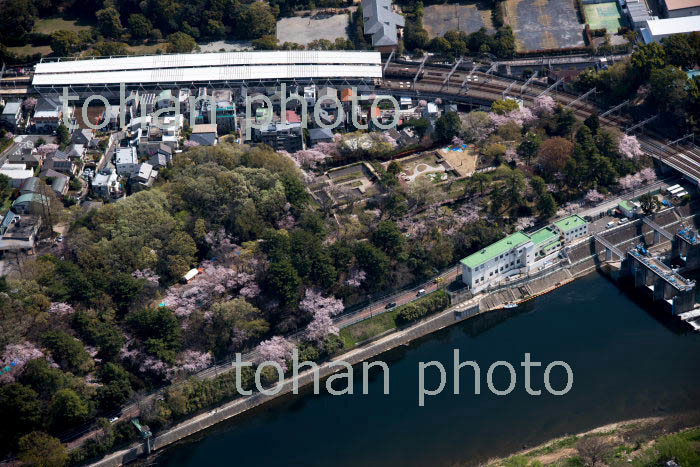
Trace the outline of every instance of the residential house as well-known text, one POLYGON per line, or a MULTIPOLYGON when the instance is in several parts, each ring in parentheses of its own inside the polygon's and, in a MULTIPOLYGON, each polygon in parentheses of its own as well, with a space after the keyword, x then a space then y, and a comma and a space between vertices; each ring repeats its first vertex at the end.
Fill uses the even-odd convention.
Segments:
POLYGON ((20 187, 20 195, 32 193, 40 193, 41 191, 40 178, 36 177, 32 177, 25 180, 20 187))
POLYGON ((274 123, 262 128, 253 128, 253 142, 265 144, 278 151, 283 150, 292 153, 300 150, 304 148, 302 127, 299 123, 292 124, 292 123, 283 124, 279 123, 274 123))
MULTIPOLYGON (((37 133, 46 134, 50 134, 57 130, 58 126, 63 120, 63 108, 62 103, 58 100, 44 98, 40 98, 37 103, 32 120, 37 133)), ((73 116, 68 114, 67 118, 71 118, 73 116)))
POLYGON ((41 165, 42 161, 41 155, 35 150, 33 142, 29 141, 23 141, 16 144, 7 157, 7 162, 14 164, 24 164, 29 168, 35 169, 41 165))
POLYGON ((13 202, 11 210, 19 214, 29 214, 42 215, 50 200, 45 195, 37 193, 28 193, 20 196, 13 202))
POLYGON ((6 129, 15 132, 21 123, 22 119, 22 107, 20 101, 12 101, 6 103, 0 115, 0 127, 4 127, 6 129))
POLYGON ((52 189, 57 196, 62 197, 66 195, 69 189, 70 185, 70 177, 65 174, 52 169, 48 169, 45 167, 40 174, 40 177, 44 180, 47 185, 51 186, 52 189))
POLYGON ((48 155, 42 167, 47 170, 52 170, 71 176, 77 175, 78 167, 74 161, 64 152, 60 150, 58 150, 48 155))
POLYGON ((213 146, 217 144, 217 124, 201 124, 199 125, 194 125, 191 136, 190 137, 190 141, 195 142, 202 146, 213 146))
POLYGON ((125 148, 118 148, 115 157, 115 162, 117 173, 121 176, 129 177, 138 170, 138 159, 137 152, 135 147, 127 147, 125 148))
POLYGON ((150 163, 141 163, 139 166, 137 171, 129 178, 129 183, 132 193, 147 189, 152 187, 158 175, 158 173, 150 163))
POLYGON ((331 129, 323 128, 313 128, 309 129, 309 133, 310 145, 314 146, 319 143, 324 142, 333 142, 334 140, 333 133, 331 129))
POLYGON ((72 132, 71 142, 74 144, 81 145, 86 148, 96 148, 98 143, 96 139, 94 130, 90 129, 79 129, 72 132))
POLYGON ((153 154, 148 162, 157 170, 169 166, 172 162, 172 149, 168 145, 161 143, 156 153, 153 154))
POLYGON ((28 168, 24 163, 18 164, 6 163, 0 167, 0 175, 6 175, 10 180, 10 185, 14 188, 18 188, 28 179, 34 177, 34 170, 28 168))
POLYGON ((17 214, 12 211, 8 211, 0 224, 0 255, 7 251, 20 251, 33 252, 36 240, 37 234, 41 225, 41 217, 32 215, 21 215, 17 214))
POLYGON ((116 198, 122 195, 121 187, 119 183, 119 177, 113 169, 106 169, 96 174, 92 181, 92 191, 97 196, 106 199, 116 198))
POLYGON ((364 35, 371 35, 372 46, 379 51, 387 53, 398 48, 399 36, 399 30, 405 26, 405 21, 403 16, 393 11, 391 0, 362 0, 361 4, 363 13, 364 31, 364 35))

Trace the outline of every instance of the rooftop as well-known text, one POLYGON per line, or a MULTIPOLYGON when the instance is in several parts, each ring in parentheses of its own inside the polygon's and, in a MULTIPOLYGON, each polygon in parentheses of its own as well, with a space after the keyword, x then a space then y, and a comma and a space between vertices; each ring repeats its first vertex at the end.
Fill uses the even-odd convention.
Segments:
POLYGON ((635 208, 635 206, 631 201, 627 200, 623 200, 617 205, 620 207, 625 210, 630 211, 634 210, 635 208))
POLYGON ((647 29, 652 36, 661 36, 682 33, 687 33, 696 31, 700 31, 700 19, 696 16, 691 16, 687 17, 683 17, 663 19, 649 20, 646 21, 647 29))
POLYGON ((16 115, 19 111, 21 106, 21 102, 8 102, 5 106, 2 112, 3 115, 16 115))
POLYGON ((666 7, 669 11, 688 8, 696 7, 700 6, 700 0, 665 0, 666 7))
POLYGON ((553 224, 563 232, 567 232, 574 229, 589 224, 584 219, 577 215, 573 215, 555 222, 553 224))
POLYGON ((393 11, 392 8, 391 0, 362 0, 362 4, 364 24, 364 34, 368 35, 372 34, 372 46, 394 46, 398 44, 397 27, 403 27, 405 23, 403 16, 393 11))
POLYGON ((508 236, 465 258, 461 260, 462 264, 470 268, 474 268, 498 256, 522 245, 530 241, 530 237, 522 232, 516 232, 508 236))
POLYGON ((535 245, 539 245, 546 242, 554 240, 559 238, 559 234, 555 232, 549 227, 544 228, 530 235, 530 238, 535 245))
POLYGON ((43 61, 36 65, 33 80, 35 86, 64 84, 68 85, 137 83, 235 81, 267 79, 322 78, 380 78, 382 74, 380 53, 368 51, 257 51, 253 52, 236 52, 137 56, 113 58, 96 58, 88 60, 64 59, 57 61, 43 61))

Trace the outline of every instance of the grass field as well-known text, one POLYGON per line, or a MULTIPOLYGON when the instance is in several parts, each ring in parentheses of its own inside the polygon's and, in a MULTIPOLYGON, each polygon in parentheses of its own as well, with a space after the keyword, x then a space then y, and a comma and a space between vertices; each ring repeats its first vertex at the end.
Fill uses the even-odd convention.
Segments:
POLYGON ((354 348, 358 343, 366 340, 397 327, 396 318, 400 310, 396 309, 365 320, 342 329, 339 334, 344 344, 344 350, 348 350, 354 348))
POLYGON ((90 25, 84 23, 76 20, 68 20, 58 17, 46 18, 37 20, 34 27, 33 32, 47 34, 51 34, 59 30, 67 30, 77 32, 89 29, 90 25))
POLYGON ((12 53, 18 55, 33 55, 39 53, 43 55, 48 55, 53 52, 50 46, 40 46, 27 45, 19 47, 8 47, 7 49, 12 53))
POLYGON ((585 19, 591 29, 606 29, 607 32, 613 34, 617 33, 618 29, 625 25, 617 3, 615 2, 608 2, 610 3, 591 4, 583 5, 585 19))

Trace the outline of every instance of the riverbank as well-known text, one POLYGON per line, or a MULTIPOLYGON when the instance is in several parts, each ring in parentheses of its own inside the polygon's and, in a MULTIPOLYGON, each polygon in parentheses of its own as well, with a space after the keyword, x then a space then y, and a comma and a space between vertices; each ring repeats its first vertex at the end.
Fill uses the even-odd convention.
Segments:
MULTIPOLYGON (((573 435, 556 438, 533 448, 526 449, 507 457, 488 460, 486 466, 493 467, 528 466, 532 465, 559 466, 587 465, 595 458, 608 465, 623 465, 644 466, 653 465, 673 459, 679 461, 680 457, 688 455, 688 451, 694 452, 700 458, 700 415, 697 411, 664 417, 650 417, 616 422, 573 435)), ((472 465, 468 462, 461 465, 472 465)))
MULTIPOLYGON (((319 368, 322 379, 341 369, 331 365, 333 361, 341 360, 354 365, 469 318, 500 307, 505 303, 524 302, 547 293, 588 274, 595 270, 605 253, 592 242, 582 242, 571 250, 567 258, 568 263, 565 267, 555 268, 550 272, 546 271, 531 280, 519 282, 496 292, 477 296, 421 321, 412 326, 383 335, 368 342, 358 344, 356 348, 333 359, 319 368)), ((291 392, 292 386, 290 380, 286 380, 278 393, 274 395, 256 394, 235 400, 208 412, 202 413, 183 422, 155 436, 152 442, 153 449, 158 450, 192 435, 291 392)), ((642 238, 653 237, 653 233, 640 223, 631 222, 625 227, 611 233, 615 244, 619 246, 634 244, 642 238)), ((112 466, 132 461, 145 452, 144 445, 137 445, 107 456, 93 465, 112 466)), ((313 373, 307 372, 300 375, 299 387, 303 386, 313 381, 313 373)), ((672 212, 667 212, 668 219, 660 224, 666 226, 676 224, 681 220, 672 212)))

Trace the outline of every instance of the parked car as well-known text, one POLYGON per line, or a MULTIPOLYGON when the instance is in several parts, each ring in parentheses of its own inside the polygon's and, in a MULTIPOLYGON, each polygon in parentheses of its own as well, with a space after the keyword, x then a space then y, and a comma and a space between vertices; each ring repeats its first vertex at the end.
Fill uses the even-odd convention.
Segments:
POLYGON ((426 294, 426 290, 425 289, 421 289, 417 292, 417 296, 419 297, 422 296, 426 294))
POLYGON ((394 302, 390 302, 385 305, 385 309, 391 309, 395 307, 396 307, 397 304, 394 302))
POLYGON ((611 221, 606 224, 606 228, 608 228, 608 229, 613 227, 617 224, 616 223, 615 221, 611 221))

